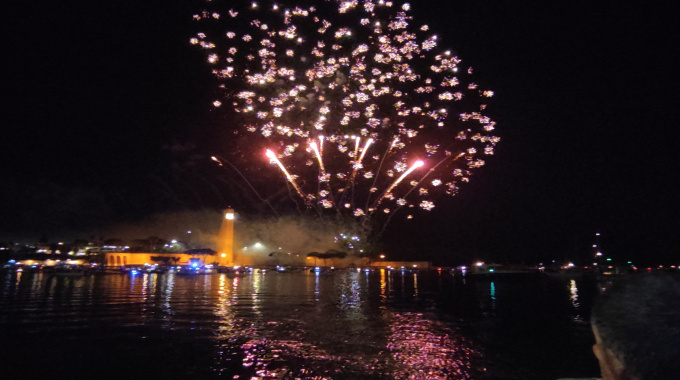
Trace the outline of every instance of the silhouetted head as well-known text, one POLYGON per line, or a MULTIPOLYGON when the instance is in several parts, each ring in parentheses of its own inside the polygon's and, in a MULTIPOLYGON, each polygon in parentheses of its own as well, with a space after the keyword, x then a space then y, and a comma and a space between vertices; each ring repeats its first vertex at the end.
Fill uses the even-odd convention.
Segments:
POLYGON ((633 275, 624 278, 618 283, 606 290, 596 303, 591 314, 591 321, 596 341, 593 350, 600 363, 603 380, 663 380, 680 379, 680 276, 668 273, 654 273, 656 274, 633 275))

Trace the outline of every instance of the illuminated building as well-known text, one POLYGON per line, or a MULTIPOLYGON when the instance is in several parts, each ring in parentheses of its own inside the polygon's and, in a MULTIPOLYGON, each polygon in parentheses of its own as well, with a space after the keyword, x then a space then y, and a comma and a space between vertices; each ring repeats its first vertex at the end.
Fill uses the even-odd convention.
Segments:
POLYGON ((234 244, 234 222, 235 216, 233 208, 228 208, 225 212, 221 227, 217 239, 216 249, 217 253, 217 261, 219 266, 228 266, 233 265, 234 261, 233 242, 234 244))
POLYGON ((156 264, 162 265, 177 266, 185 266, 189 265, 191 259, 198 259, 201 265, 213 264, 218 261, 216 255, 204 254, 199 255, 183 253, 141 253, 119 252, 106 252, 104 260, 105 266, 112 267, 153 265, 156 264))
POLYGON ((233 209, 229 208, 225 211, 223 221, 217 238, 216 251, 208 250, 192 250, 185 253, 149 252, 136 253, 128 252, 106 252, 103 261, 105 265, 110 267, 151 265, 155 264, 177 266, 187 266, 196 258, 201 265, 217 264, 219 266, 230 266, 234 264, 233 244, 234 236, 234 223, 235 215, 233 209))

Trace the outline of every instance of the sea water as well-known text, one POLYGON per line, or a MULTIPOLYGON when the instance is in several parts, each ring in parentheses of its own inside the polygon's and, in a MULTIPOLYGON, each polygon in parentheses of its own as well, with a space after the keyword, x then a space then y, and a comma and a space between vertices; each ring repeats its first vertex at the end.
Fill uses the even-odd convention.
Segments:
POLYGON ((303 269, 282 271, 256 269, 237 274, 218 274, 183 277, 173 273, 97 274, 78 277, 55 276, 48 273, 0 272, 0 373, 10 378, 88 379, 92 378, 297 379, 544 379, 598 376, 599 370, 590 348, 593 342, 587 317, 597 286, 594 278, 553 275, 501 278, 475 278, 441 270, 426 271, 357 269, 314 272, 303 269))

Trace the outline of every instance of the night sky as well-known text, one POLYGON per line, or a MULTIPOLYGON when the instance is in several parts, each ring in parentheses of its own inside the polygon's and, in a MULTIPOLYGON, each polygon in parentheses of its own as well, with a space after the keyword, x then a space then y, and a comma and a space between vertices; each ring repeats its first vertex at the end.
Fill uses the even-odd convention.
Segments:
MULTIPOLYGON (((441 46, 451 47, 465 63, 475 68, 475 78, 496 92, 489 114, 498 122, 498 133, 502 138, 496 152, 462 189, 460 195, 440 202, 429 217, 391 225, 387 232, 388 249, 460 260, 477 257, 516 261, 588 257, 595 232, 602 232, 602 249, 610 255, 646 263, 679 263, 680 237, 677 231, 678 131, 679 102, 677 92, 678 33, 672 10, 648 2, 530 1, 413 1, 414 17, 441 36, 441 46)), ((233 141, 230 115, 215 110, 210 103, 217 98, 216 84, 202 55, 187 42, 199 30, 190 17, 202 7, 199 1, 86 2, 80 1, 55 2, 39 0, 6 4, 4 32, 2 137, 0 141, 0 240, 74 237, 113 222, 135 222, 155 212, 244 205, 246 198, 226 173, 207 158, 223 154, 233 141)))

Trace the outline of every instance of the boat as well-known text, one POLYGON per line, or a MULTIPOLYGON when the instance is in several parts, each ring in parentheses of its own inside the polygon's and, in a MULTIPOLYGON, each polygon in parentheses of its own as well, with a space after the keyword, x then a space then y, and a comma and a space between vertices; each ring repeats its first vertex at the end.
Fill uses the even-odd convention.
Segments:
POLYGON ((465 272, 466 277, 493 278, 497 278, 523 276, 540 276, 542 272, 538 268, 521 265, 511 264, 487 264, 479 262, 465 272))
POLYGON ((51 273, 52 276, 65 277, 81 277, 86 275, 87 271, 82 266, 78 265, 71 265, 65 264, 63 265, 59 265, 54 267, 54 269, 51 273))

